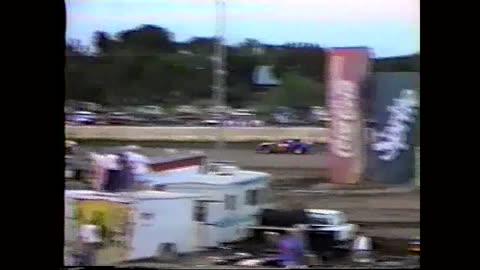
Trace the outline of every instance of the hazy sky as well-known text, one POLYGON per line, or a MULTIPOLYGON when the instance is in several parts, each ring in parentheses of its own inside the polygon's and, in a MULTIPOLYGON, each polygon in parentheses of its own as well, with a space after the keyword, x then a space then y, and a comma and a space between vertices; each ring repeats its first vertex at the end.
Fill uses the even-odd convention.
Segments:
MULTIPOLYGON (((264 43, 281 44, 288 42, 296 42, 319 43, 322 47, 367 46, 373 48, 376 55, 381 57, 410 54, 419 51, 420 36, 419 31, 419 0, 227 0, 227 20, 226 39, 229 44, 239 43, 246 38, 254 38, 264 43)), ((214 36, 215 0, 66 0, 67 16, 67 28, 66 37, 79 39, 85 44, 90 44, 93 32, 97 30, 105 31, 111 34, 144 24, 152 24, 162 26, 173 32, 177 41, 184 41, 194 36, 214 36)))

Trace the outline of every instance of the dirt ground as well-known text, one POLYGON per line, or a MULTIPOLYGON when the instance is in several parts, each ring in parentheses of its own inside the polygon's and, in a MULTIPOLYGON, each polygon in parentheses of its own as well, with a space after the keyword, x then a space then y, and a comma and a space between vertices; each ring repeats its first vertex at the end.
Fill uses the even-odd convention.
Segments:
MULTIPOLYGON (((272 188, 272 194, 275 201, 279 202, 279 206, 289 206, 293 202, 303 203, 307 208, 329 208, 345 211, 350 221, 368 225, 364 229, 371 230, 376 234, 394 237, 405 237, 411 234, 419 234, 420 220, 420 191, 411 192, 393 193, 382 194, 381 190, 388 188, 377 184, 365 183, 359 185, 342 187, 325 185, 326 166, 325 161, 326 145, 318 145, 316 153, 309 155, 302 155, 276 154, 268 155, 255 153, 255 144, 228 144, 224 149, 218 150, 213 149, 213 144, 187 144, 170 144, 141 147, 140 152, 149 156, 166 155, 165 149, 175 149, 179 152, 202 151, 211 159, 216 160, 220 159, 233 160, 242 168, 266 171, 273 175, 272 188), (300 190, 314 191, 322 191, 326 189, 352 189, 365 190, 364 194, 342 194, 296 192, 300 190), (380 190, 380 192, 373 193, 367 190, 380 190), (378 230, 377 227, 385 227, 390 229, 378 230), (281 205, 287 201, 288 205, 281 205)), ((94 150, 100 150, 106 146, 93 145, 89 146, 81 146, 94 150)))
MULTIPOLYGON (((385 250, 389 250, 387 247, 397 250, 406 250, 407 239, 420 236, 420 192, 416 190, 407 191, 391 190, 387 187, 368 183, 354 186, 336 186, 325 184, 325 165, 324 152, 320 151, 315 154, 303 156, 287 155, 266 155, 256 154, 251 147, 234 148, 218 151, 203 147, 181 146, 176 146, 180 151, 195 150, 202 150, 210 159, 226 159, 236 161, 239 166, 243 168, 255 169, 269 172, 273 174, 272 189, 272 201, 279 207, 290 207, 295 204, 300 205, 304 208, 316 208, 337 209, 345 212, 349 222, 359 225, 362 232, 372 237, 374 241, 385 250), (362 189, 363 193, 355 192, 362 189), (337 191, 332 194, 331 190, 337 191)), ((188 262, 188 266, 205 267, 210 267, 207 257, 213 254, 204 254, 196 259, 188 262)), ((155 147, 153 148, 143 148, 141 152, 151 156, 164 154, 163 148, 155 147)), ((182 264, 169 265, 169 267, 186 265, 182 264)), ((160 265, 153 262, 153 266, 157 267, 160 265)), ((141 265, 147 267, 148 263, 141 265)))
MULTIPOLYGON (((367 235, 372 237, 377 256, 376 264, 358 266, 351 262, 348 257, 330 262, 324 262, 321 268, 341 269, 353 269, 360 267, 376 268, 419 269, 418 260, 407 255, 407 239, 420 235, 420 206, 419 201, 420 195, 417 191, 405 193, 376 195, 353 195, 323 195, 288 192, 274 189, 274 199, 281 207, 290 205, 294 202, 299 202, 310 208, 329 208, 345 211, 350 222, 360 225, 361 230, 367 235)), ((218 251, 210 251, 183 258, 176 262, 164 263, 149 261, 123 264, 122 267, 136 266, 158 268, 173 268, 190 267, 202 269, 238 269, 238 266, 221 266, 212 264, 212 257, 221 256, 226 252, 218 251)))
POLYGON ((303 180, 299 179, 293 180, 284 179, 282 184, 276 183, 274 179, 272 186, 272 198, 277 207, 286 208, 295 205, 305 208, 320 208, 341 210, 345 212, 349 221, 359 225, 362 231, 374 237, 378 237, 392 239, 408 239, 420 235, 420 194, 419 190, 413 190, 403 187, 392 188, 374 184, 368 183, 361 184, 357 186, 340 186, 321 183, 315 185, 315 179, 303 180))

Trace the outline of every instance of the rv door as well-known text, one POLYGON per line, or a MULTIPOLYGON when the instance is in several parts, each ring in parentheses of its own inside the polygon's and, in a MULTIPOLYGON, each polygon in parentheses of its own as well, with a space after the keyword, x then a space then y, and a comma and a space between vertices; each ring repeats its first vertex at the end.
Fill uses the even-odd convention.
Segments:
POLYGON ((216 247, 221 240, 221 235, 219 235, 221 231, 221 218, 223 215, 223 211, 224 205, 223 201, 203 200, 199 200, 195 202, 194 217, 195 224, 196 230, 196 246, 201 249, 207 247, 216 247))

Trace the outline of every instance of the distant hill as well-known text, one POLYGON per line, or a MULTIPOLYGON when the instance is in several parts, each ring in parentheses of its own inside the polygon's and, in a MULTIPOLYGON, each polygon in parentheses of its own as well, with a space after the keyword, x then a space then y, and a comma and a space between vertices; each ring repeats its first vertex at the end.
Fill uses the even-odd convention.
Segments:
POLYGON ((379 71, 386 72, 403 72, 407 71, 414 72, 420 72, 420 53, 416 54, 403 56, 383 58, 379 58, 375 59, 374 66, 374 71, 381 72, 379 71))

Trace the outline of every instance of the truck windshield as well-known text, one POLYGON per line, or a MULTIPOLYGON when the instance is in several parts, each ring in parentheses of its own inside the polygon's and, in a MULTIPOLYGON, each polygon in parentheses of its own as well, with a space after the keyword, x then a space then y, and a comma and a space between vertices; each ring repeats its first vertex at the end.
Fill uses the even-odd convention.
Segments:
POLYGON ((314 225, 331 225, 331 222, 329 218, 323 215, 309 215, 308 221, 309 219, 309 224, 314 225))

